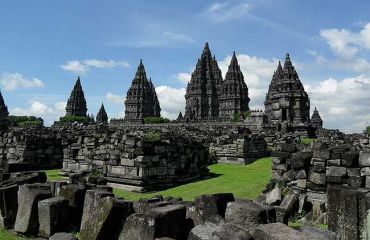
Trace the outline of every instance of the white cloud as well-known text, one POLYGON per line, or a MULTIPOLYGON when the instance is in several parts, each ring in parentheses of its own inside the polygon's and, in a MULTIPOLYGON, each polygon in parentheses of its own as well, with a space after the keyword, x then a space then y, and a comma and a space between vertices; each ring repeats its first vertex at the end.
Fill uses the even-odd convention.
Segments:
POLYGON ((200 15, 208 18, 212 23, 216 23, 225 22, 231 20, 237 19, 245 16, 248 15, 250 9, 250 5, 245 1, 237 2, 235 5, 235 1, 228 1, 230 2, 222 3, 215 3, 210 6, 204 11, 200 15))
POLYGON ((131 66, 130 65, 127 61, 119 61, 109 60, 107 61, 94 59, 90 59, 88 60, 84 60, 83 63, 88 66, 92 67, 101 68, 113 68, 119 66, 127 68, 131 66))
POLYGON ((22 74, 18 73, 3 73, 0 78, 0 83, 3 89, 7 90, 5 91, 10 91, 15 90, 19 88, 32 88, 36 87, 40 88, 41 87, 45 87, 44 83, 39 79, 35 78, 29 79, 25 78, 22 74))
POLYGON ((333 52, 337 56, 343 59, 347 60, 352 59, 358 54, 361 49, 370 49, 370 22, 364 25, 362 30, 358 32, 353 32, 346 29, 338 29, 334 28, 328 29, 324 29, 320 31, 320 35, 327 43, 333 52))
POLYGON ((311 99, 311 108, 317 107, 324 121, 324 126, 331 128, 338 128, 346 132, 361 132, 367 124, 369 126, 370 116, 370 94, 369 96, 370 88, 370 78, 365 77, 364 75, 360 75, 360 76, 338 80, 331 78, 321 81, 315 86, 307 85, 305 87, 311 99))
POLYGON ((39 100, 34 100, 29 103, 30 105, 26 108, 21 108, 17 107, 10 110, 10 114, 12 115, 27 116, 34 116, 43 118, 46 125, 51 125, 54 121, 60 119, 58 118, 65 115, 65 110, 66 102, 64 101, 57 102, 52 106, 50 106, 46 104, 39 100))
POLYGON ((122 96, 116 95, 109 92, 105 95, 105 99, 110 103, 119 104, 123 104, 124 101, 122 96))
POLYGON ((92 59, 89 59, 81 61, 78 60, 68 61, 64 64, 60 66, 62 69, 79 74, 84 75, 92 68, 107 68, 122 67, 126 68, 130 67, 130 64, 126 61, 103 60, 92 59))
POLYGON ((181 72, 182 73, 178 73, 176 76, 177 79, 186 84, 189 82, 190 82, 191 77, 191 73, 187 73, 181 72))
POLYGON ((88 66, 85 65, 79 61, 75 60, 76 61, 68 61, 64 64, 60 66, 63 70, 73 72, 78 74, 85 75, 88 70, 88 66))
POLYGON ((170 87, 168 86, 158 86, 160 87, 156 87, 156 92, 160 103, 161 111, 161 115, 164 117, 171 119, 176 119, 181 110, 184 114, 185 104, 185 95, 186 91, 185 88, 178 88, 180 89, 170 87))

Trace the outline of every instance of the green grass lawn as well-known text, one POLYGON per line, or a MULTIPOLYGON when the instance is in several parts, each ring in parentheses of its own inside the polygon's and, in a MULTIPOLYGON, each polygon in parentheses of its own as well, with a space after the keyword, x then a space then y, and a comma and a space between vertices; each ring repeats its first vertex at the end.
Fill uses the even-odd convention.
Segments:
POLYGON ((318 139, 312 138, 302 138, 301 141, 301 143, 305 145, 309 145, 313 142, 317 140, 318 139))
POLYGON ((3 229, 0 229, 0 240, 27 240, 28 238, 21 237, 17 236, 14 234, 3 229))
POLYGON ((64 180, 68 178, 60 176, 59 175, 60 169, 54 169, 52 170, 45 170, 47 177, 47 178, 49 181, 54 180, 54 181, 59 180, 64 180))
POLYGON ((210 172, 219 176, 209 179, 196 182, 190 183, 162 191, 147 193, 136 193, 114 188, 114 194, 119 197, 134 201, 143 198, 150 197, 154 195, 160 194, 164 196, 182 197, 185 200, 194 200, 195 197, 205 194, 229 192, 233 193, 235 197, 239 198, 252 199, 256 198, 261 192, 269 181, 271 174, 271 158, 264 158, 258 160, 251 164, 247 165, 216 164, 209 166, 210 172))

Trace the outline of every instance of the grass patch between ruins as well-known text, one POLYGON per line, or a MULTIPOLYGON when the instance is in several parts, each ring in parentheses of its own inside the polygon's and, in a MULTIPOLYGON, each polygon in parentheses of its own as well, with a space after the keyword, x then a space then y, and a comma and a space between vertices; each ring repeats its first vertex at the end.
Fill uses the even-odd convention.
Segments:
POLYGON ((0 240, 26 240, 29 238, 21 237, 20 237, 13 233, 9 231, 2 229, 0 229, 0 240))
POLYGON ((305 145, 309 145, 313 142, 317 140, 318 139, 312 138, 302 138, 301 141, 301 143, 305 145))
POLYGON ((114 193, 116 196, 135 201, 141 198, 151 197, 154 195, 160 194, 164 196, 181 197, 185 200, 194 200, 194 198, 203 194, 207 194, 227 192, 233 193, 236 198, 250 199, 254 199, 259 196, 266 185, 269 182, 271 174, 271 158, 262 158, 248 165, 215 164, 208 167, 211 174, 218 176, 209 179, 186 184, 162 191, 147 193, 139 193, 131 192, 119 189, 114 189, 114 193))
POLYGON ((59 169, 53 169, 51 170, 45 170, 45 172, 47 176, 47 180, 52 181, 62 180, 66 180, 68 178, 59 175, 59 174, 61 170, 59 169))

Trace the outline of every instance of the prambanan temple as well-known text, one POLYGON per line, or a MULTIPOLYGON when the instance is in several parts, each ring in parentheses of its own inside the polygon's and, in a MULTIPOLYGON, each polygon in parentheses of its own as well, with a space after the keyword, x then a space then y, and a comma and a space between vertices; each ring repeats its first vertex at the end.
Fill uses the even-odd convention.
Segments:
MULTIPOLYGON (((248 95, 248 79, 244 79, 237 57, 234 51, 224 79, 215 57, 206 42, 201 55, 198 59, 195 68, 187 85, 185 97, 186 104, 184 115, 180 112, 175 122, 180 123, 215 122, 227 122, 234 121, 245 122, 251 129, 258 125, 257 130, 295 132, 301 135, 310 135, 317 130, 322 128, 323 122, 316 108, 310 120, 310 100, 288 54, 286 54, 284 65, 279 62, 276 70, 273 74, 264 103, 265 107, 265 112, 250 110, 249 105, 250 99, 248 95)), ((141 59, 125 100, 125 117, 121 120, 114 119, 111 123, 118 124, 142 124, 146 117, 160 117, 161 107, 151 78, 148 79, 143 63, 141 59)), ((87 111, 86 102, 79 77, 67 103, 66 115, 85 116, 87 111)), ((96 120, 97 123, 108 123, 108 117, 102 104, 96 120)))

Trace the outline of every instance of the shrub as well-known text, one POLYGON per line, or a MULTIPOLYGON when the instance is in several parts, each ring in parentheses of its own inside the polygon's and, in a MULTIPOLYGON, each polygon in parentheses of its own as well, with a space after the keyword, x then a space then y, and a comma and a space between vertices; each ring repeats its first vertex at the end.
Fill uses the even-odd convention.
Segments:
POLYGON ((71 123, 76 122, 81 123, 88 124, 90 121, 89 117, 77 116, 67 116, 63 117, 60 117, 60 120, 59 121, 63 123, 71 123))
POLYGON ((151 142, 160 141, 161 137, 160 133, 156 132, 150 132, 144 135, 144 140, 151 142))
POLYGON ((144 118, 144 122, 145 124, 156 123, 169 123, 170 121, 169 119, 161 117, 146 117, 144 118))
POLYGON ((232 122, 240 122, 242 117, 243 119, 244 117, 244 119, 249 117, 251 115, 251 111, 245 111, 247 112, 240 113, 236 113, 232 116, 231 121, 232 122))
POLYGON ((365 129, 365 133, 370 134, 370 126, 369 126, 365 129))
POLYGON ((7 118, 12 126, 18 126, 22 127, 29 126, 43 126, 44 122, 44 121, 42 118, 33 116, 15 116, 11 115, 7 118))

